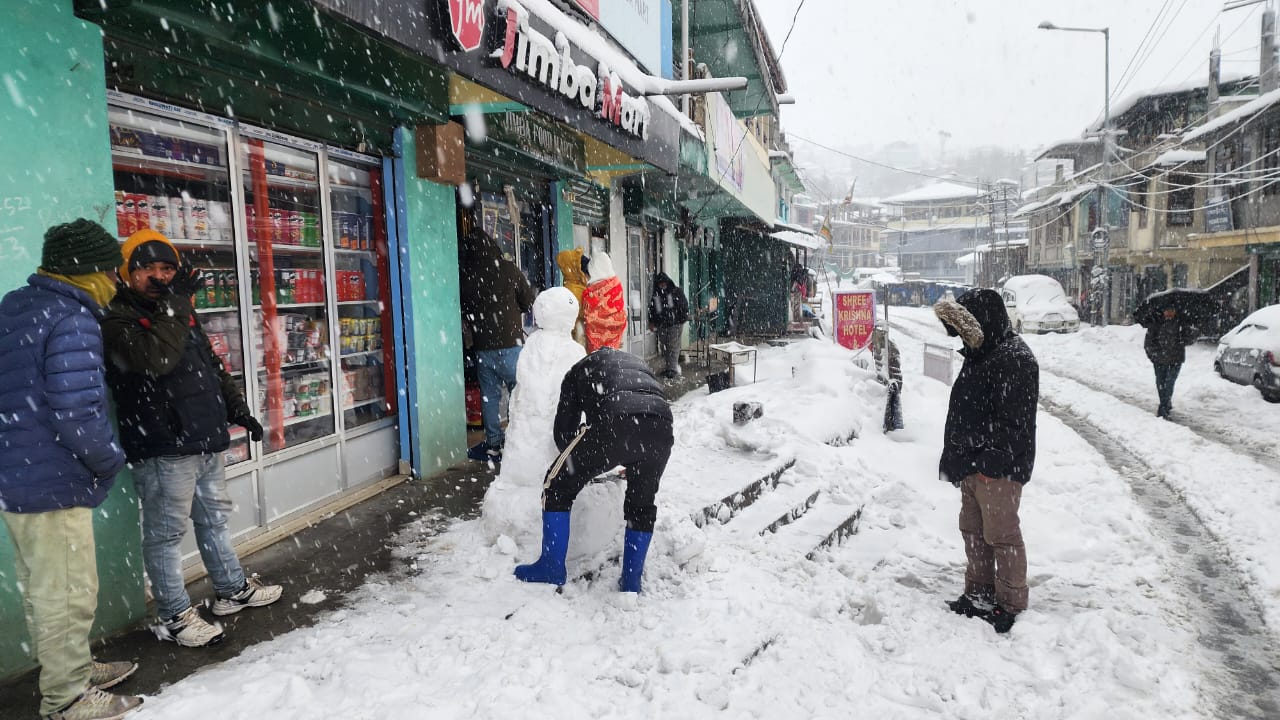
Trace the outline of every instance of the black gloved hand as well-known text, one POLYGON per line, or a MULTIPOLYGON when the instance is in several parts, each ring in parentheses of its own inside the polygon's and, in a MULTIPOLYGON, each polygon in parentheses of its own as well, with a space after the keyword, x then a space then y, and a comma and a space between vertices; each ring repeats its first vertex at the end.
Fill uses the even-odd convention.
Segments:
POLYGON ((183 297, 189 297, 205 286, 207 280, 200 270, 192 266, 185 265, 178 268, 168 287, 173 294, 183 297))
POLYGON ((244 428, 248 433, 251 440, 255 442, 261 441, 264 435, 264 428, 255 418, 250 415, 243 415, 232 419, 233 423, 244 428))

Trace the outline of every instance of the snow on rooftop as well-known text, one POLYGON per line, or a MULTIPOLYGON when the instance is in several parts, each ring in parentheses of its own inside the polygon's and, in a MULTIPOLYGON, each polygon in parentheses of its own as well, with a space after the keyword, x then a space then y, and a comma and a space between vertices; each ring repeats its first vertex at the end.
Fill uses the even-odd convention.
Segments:
POLYGON ((811 250, 819 249, 827 244, 824 238, 807 231, 795 230, 782 230, 771 233, 771 237, 791 245, 811 250))
POLYGON ((886 204, 905 204, 919 202, 966 199, 977 197, 983 193, 979 188, 950 182, 939 182, 921 188, 887 198, 881 201, 886 204))
POLYGON ((1187 143, 1240 121, 1245 120, 1275 104, 1280 101, 1280 88, 1261 95, 1256 99, 1222 115, 1215 119, 1197 127, 1183 135, 1182 142, 1187 143))
MULTIPOLYGON (((1207 80, 1201 77, 1195 79, 1189 79, 1182 82, 1133 92, 1125 96, 1111 105, 1110 114, 1112 122, 1130 110, 1142 100, 1148 98, 1181 93, 1207 88, 1207 80)), ((1249 79, 1254 77, 1253 73, 1245 71, 1224 69, 1220 74, 1219 87, 1249 79)), ((1104 118, 1100 115, 1089 127, 1088 131, 1100 131, 1104 118)))
POLYGON ((1158 166, 1171 165, 1179 165, 1197 162, 1204 162, 1208 154, 1203 150, 1172 149, 1163 153, 1157 157, 1153 164, 1158 166))

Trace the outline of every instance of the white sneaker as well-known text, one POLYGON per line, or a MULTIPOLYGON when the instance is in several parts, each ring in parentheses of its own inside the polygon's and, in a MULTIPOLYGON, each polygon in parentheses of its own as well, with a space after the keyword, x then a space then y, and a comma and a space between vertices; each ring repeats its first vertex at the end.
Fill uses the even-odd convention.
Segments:
POLYGON ((143 699, 135 696, 113 695, 92 687, 68 707, 46 716, 46 720, 118 720, 142 705, 143 699))
POLYGON ((246 579, 246 585, 241 591, 230 597, 218 597, 212 607, 213 614, 217 616, 224 616, 236 613, 246 608, 266 606, 278 601, 282 595, 282 586, 276 585, 263 585, 256 574, 246 579))
POLYGON ((159 639, 173 641, 184 647, 203 647, 221 642, 225 638, 220 625, 210 624, 202 618, 193 605, 175 617, 157 624, 151 628, 159 639))

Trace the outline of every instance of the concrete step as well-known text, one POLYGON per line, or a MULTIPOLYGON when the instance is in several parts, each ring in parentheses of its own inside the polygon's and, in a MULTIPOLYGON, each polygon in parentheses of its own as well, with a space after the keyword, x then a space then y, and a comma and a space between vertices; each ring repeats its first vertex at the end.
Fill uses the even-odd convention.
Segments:
POLYGON ((821 490, 812 483, 796 485, 786 482, 789 478, 784 474, 773 491, 757 499, 757 501, 734 516, 726 528, 728 536, 736 538, 748 538, 766 534, 794 521, 806 514, 818 500, 821 490))
POLYGON ((694 522, 697 526, 702 527, 711 522, 726 523, 765 495, 773 491, 778 485, 782 475, 796 463, 794 457, 777 462, 773 469, 718 499, 708 503, 691 514, 694 522))
POLYGON ((810 559, 823 550, 841 545, 846 539, 856 534, 864 506, 841 501, 826 493, 821 493, 812 507, 793 522, 779 527, 772 542, 779 546, 810 559))

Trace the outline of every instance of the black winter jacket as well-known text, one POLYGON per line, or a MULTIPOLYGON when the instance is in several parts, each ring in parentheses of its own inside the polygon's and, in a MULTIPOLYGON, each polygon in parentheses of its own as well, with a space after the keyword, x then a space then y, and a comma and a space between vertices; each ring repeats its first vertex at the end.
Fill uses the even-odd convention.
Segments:
POLYGON ((574 365, 566 374, 562 382, 558 407, 554 423, 554 440, 562 451, 576 434, 584 412, 588 426, 608 428, 635 416, 653 416, 671 422, 672 416, 661 385, 654 377, 647 364, 632 354, 606 346, 593 352, 574 365))
POLYGON ((649 305, 649 323, 653 326, 659 328, 675 327, 688 321, 688 302, 683 290, 676 285, 669 276, 664 273, 658 273, 654 279, 654 288, 649 305), (659 284, 664 281, 668 284, 666 289, 660 289, 659 284))
POLYGON ((497 244, 481 231, 477 230, 465 239, 461 273, 461 306, 464 322, 469 325, 473 352, 510 348, 523 343, 523 314, 531 310, 536 295, 523 273, 511 262, 503 258, 497 244))
POLYGON ((1147 330, 1144 340, 1144 350, 1153 364, 1162 365, 1181 365, 1185 360, 1185 347, 1195 341, 1199 333, 1194 327, 1175 318, 1171 320, 1161 319, 1147 330))
POLYGON ((238 388, 214 352, 187 299, 174 296, 155 301, 127 287, 120 290, 108 308, 102 327, 107 360, 107 379, 116 402, 121 441, 130 462, 166 455, 190 455, 221 452, 229 446, 228 420, 252 414, 238 388))
POLYGON ((966 345, 961 351, 965 361, 952 389, 944 433, 944 444, 939 470, 942 479, 955 483, 976 472, 994 478, 1009 478, 1024 485, 1031 477, 1035 456, 1036 417, 1038 398, 1038 362, 1021 337, 1013 332, 1003 302, 997 293, 988 289, 977 289, 965 293, 953 303, 942 301, 934 308, 952 335, 960 334, 966 345))

